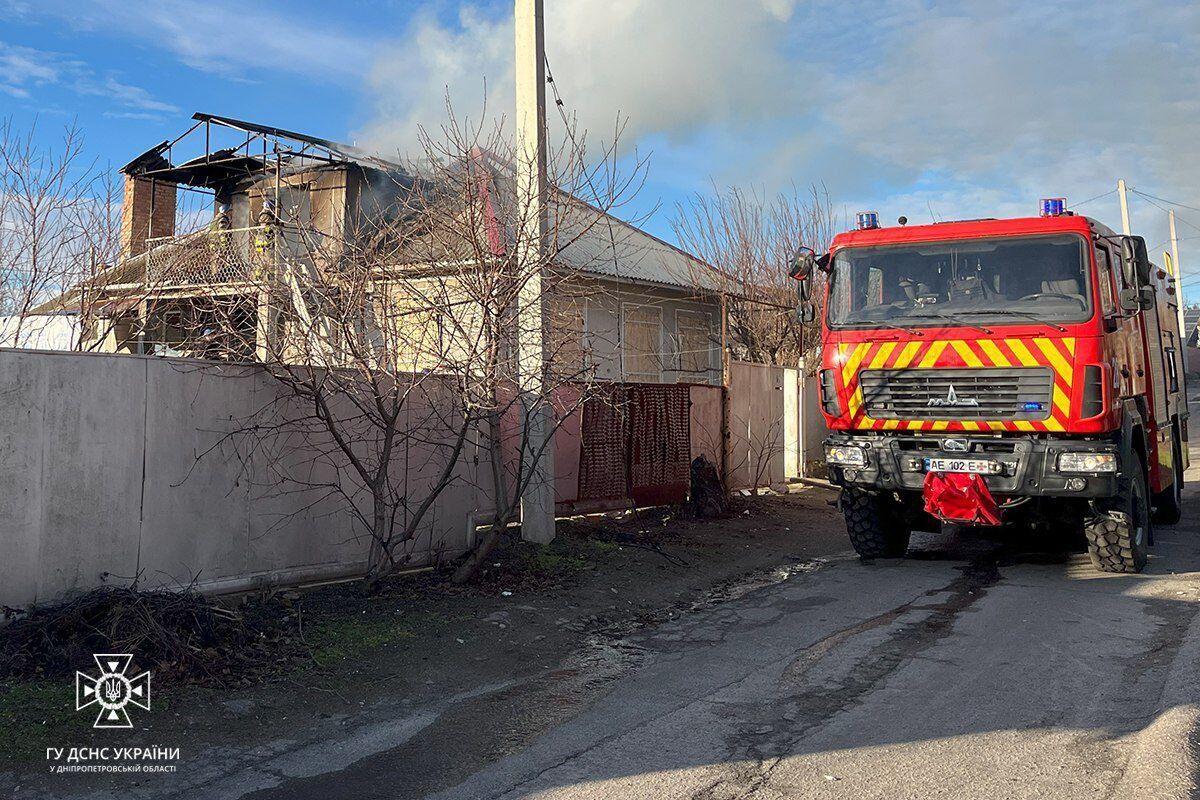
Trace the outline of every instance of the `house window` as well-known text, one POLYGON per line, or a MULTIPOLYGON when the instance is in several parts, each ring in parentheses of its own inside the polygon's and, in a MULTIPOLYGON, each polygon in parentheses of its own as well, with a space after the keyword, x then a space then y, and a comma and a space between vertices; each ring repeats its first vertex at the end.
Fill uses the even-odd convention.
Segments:
POLYGON ((384 295, 377 297, 374 317, 386 324, 385 338, 382 344, 384 352, 395 355, 398 369, 405 371, 417 371, 435 369, 441 364, 445 351, 443 336, 443 321, 432 305, 420 297, 419 290, 412 286, 403 284, 395 284, 390 289, 390 296, 384 295))
POLYGON ((622 370, 625 379, 633 381, 661 382, 663 369, 662 346, 662 311, 660 307, 622 304, 622 340, 621 344, 622 370))
POLYGON ((677 358, 678 380, 682 382, 706 383, 711 380, 713 344, 711 318, 708 313, 681 310, 676 313, 677 358))
POLYGON ((590 354, 586 345, 586 329, 587 299, 561 295, 553 298, 550 307, 547 329, 546 356, 559 376, 566 379, 583 378, 590 367, 590 354))

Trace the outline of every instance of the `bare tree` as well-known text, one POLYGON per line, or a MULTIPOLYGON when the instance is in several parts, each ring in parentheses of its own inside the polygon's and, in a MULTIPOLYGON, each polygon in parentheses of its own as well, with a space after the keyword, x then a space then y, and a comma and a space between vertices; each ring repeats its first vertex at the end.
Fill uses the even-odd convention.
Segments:
MULTIPOLYGON (((677 204, 672 226, 682 246, 718 270, 727 304, 727 346, 731 357, 758 363, 793 366, 818 343, 816 326, 802 324, 796 314, 798 302, 796 282, 787 276, 787 264, 800 246, 808 246, 822 253, 835 233, 836 222, 827 190, 813 186, 803 196, 794 189, 769 200, 737 188, 721 190, 715 186, 711 195, 696 194, 689 202, 677 204)), ((812 297, 821 299, 820 286, 815 286, 812 297)))
MULTIPOLYGON (((104 265, 114 263, 118 250, 118 224, 114 215, 117 193, 114 182, 92 162, 85 162, 82 135, 74 125, 64 127, 58 146, 41 145, 35 125, 23 134, 15 130, 10 118, 0 123, 0 315, 6 318, 0 337, 7 346, 22 347, 37 342, 49 315, 33 313, 57 299, 79 302, 79 291, 104 265)), ((81 345, 82 317, 78 317, 73 347, 81 345)), ((59 313, 63 308, 48 308, 59 313)))
MULTIPOLYGON (((200 291, 168 299, 180 329, 175 349, 211 358, 260 361, 281 389, 277 397, 223 438, 245 456, 300 446, 314 455, 297 470, 294 459, 260 458, 276 467, 274 492, 307 492, 313 504, 337 495, 372 541, 370 577, 376 581, 408 563, 421 534, 430 526, 440 496, 455 487, 476 489, 492 501, 477 544, 456 573, 455 580, 468 580, 515 517, 531 471, 524 466, 543 455, 528 436, 535 415, 553 415, 555 429, 590 397, 594 383, 583 352, 582 326, 556 325, 556 310, 588 290, 579 258, 564 258, 640 186, 641 162, 627 175, 618 169, 614 145, 589 155, 581 136, 569 135, 549 156, 549 236, 542 251, 521 246, 535 204, 516 189, 521 156, 500 127, 487 133, 464 127, 452 113, 435 136, 422 131, 422 158, 379 177, 347 212, 346 233, 318 228, 287 204, 283 173, 267 177, 260 190, 283 198, 257 237, 267 237, 228 293, 200 291), (543 337, 542 391, 531 406, 519 398, 516 343, 531 333, 543 337), (546 321, 539 332, 519 330, 518 303, 537 302, 546 321), (536 298, 525 289, 540 284, 536 298)), ((199 233, 211 253, 224 254, 226 231, 199 233)))

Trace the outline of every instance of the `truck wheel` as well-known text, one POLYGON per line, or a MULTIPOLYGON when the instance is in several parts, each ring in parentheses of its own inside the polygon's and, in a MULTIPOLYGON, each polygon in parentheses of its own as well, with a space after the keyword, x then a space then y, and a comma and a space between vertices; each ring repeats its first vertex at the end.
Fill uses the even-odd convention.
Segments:
POLYGON ((1085 524, 1089 555, 1094 566, 1101 571, 1113 573, 1140 573, 1148 559, 1147 548, 1152 525, 1144 468, 1136 459, 1128 471, 1120 478, 1118 495, 1100 507, 1101 512, 1114 512, 1116 516, 1104 513, 1089 517, 1085 524))
POLYGON ((904 556, 907 550, 911 531, 905 522, 900 508, 887 496, 869 493, 853 487, 849 487, 843 490, 841 501, 843 513, 850 541, 857 554, 863 559, 884 558, 899 558, 904 556))
POLYGON ((1155 505, 1154 522, 1170 525, 1178 523, 1182 515, 1182 492, 1184 480, 1181 449, 1178 437, 1172 434, 1173 481, 1170 487, 1154 497, 1155 505))

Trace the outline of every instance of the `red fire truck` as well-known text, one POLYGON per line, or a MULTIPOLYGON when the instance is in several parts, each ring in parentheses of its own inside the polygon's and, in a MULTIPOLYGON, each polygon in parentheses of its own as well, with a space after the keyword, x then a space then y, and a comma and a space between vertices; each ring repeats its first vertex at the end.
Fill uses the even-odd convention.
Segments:
POLYGON ((1070 213, 1061 200, 1042 201, 1042 216, 1003 220, 989 219, 906 226, 880 227, 875 213, 858 214, 858 229, 838 235, 825 256, 802 249, 790 271, 800 283, 801 306, 808 319, 815 315, 808 297, 818 271, 825 273, 822 359, 818 378, 821 408, 831 432, 824 447, 830 479, 841 488, 840 503, 852 545, 862 558, 903 557, 913 528, 946 522, 981 525, 1011 524, 1083 532, 1094 566, 1106 572, 1137 572, 1144 568, 1155 522, 1171 525, 1178 520, 1187 450, 1187 410, 1174 278, 1150 263, 1143 238, 1119 235, 1094 219, 1070 213))

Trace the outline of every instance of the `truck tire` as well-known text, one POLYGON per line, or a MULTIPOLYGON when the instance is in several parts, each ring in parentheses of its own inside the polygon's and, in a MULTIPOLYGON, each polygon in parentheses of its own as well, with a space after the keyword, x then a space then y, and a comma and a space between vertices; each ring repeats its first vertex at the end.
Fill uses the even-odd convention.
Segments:
POLYGON ((1182 492, 1184 481, 1181 446, 1178 437, 1173 432, 1172 441, 1173 481, 1171 486, 1159 494, 1155 495, 1154 502, 1155 507, 1154 522, 1169 525, 1178 523, 1182 515, 1182 492))
POLYGON ((857 554, 864 559, 903 557, 907 550, 911 532, 895 502, 886 496, 866 492, 857 488, 849 487, 843 490, 841 501, 842 509, 850 541, 857 554))
POLYGON ((1140 461, 1136 459, 1119 482, 1118 495, 1099 507, 1100 512, 1116 512, 1119 518, 1103 513, 1088 517, 1084 527, 1089 555, 1094 566, 1102 572, 1132 574, 1141 572, 1148 559, 1147 548, 1152 529, 1148 490, 1144 469, 1140 461))

